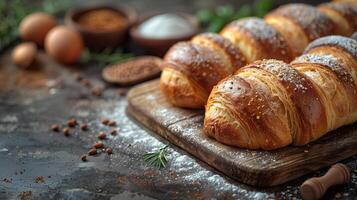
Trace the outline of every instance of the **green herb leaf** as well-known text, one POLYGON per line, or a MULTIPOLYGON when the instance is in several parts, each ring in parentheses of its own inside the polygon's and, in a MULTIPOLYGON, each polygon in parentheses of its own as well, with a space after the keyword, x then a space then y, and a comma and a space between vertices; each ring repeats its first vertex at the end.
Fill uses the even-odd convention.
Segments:
POLYGON ((215 11, 218 17, 220 17, 224 18, 229 19, 234 13, 235 12, 233 7, 229 5, 223 5, 225 6, 221 6, 217 7, 216 11, 215 11))
POLYGON ((265 14, 274 7, 275 3, 275 1, 273 0, 256 0, 253 6, 254 8, 254 14, 258 17, 264 17, 265 14))
POLYGON ((91 62, 95 62, 100 65, 105 65, 119 62, 127 59, 133 57, 133 54, 129 53, 123 53, 121 49, 114 49, 116 50, 110 49, 104 49, 103 51, 99 52, 93 52, 88 49, 85 49, 80 60, 85 63, 91 62))
POLYGON ((150 165, 152 165, 159 168, 159 169, 164 168, 165 168, 168 161, 167 160, 165 156, 166 150, 168 146, 167 145, 157 150, 159 151, 145 153, 143 156, 144 161, 148 163, 150 165))
POLYGON ((235 20, 250 16, 254 16, 263 17, 269 10, 273 8, 275 4, 275 0, 255 0, 253 4, 248 4, 242 5, 236 12, 233 6, 227 5, 217 7, 214 11, 202 10, 197 13, 197 18, 201 24, 205 27, 207 31, 212 32, 219 32, 225 25, 234 20, 235 20))
POLYGON ((249 5, 242 5, 238 11, 239 12, 237 12, 233 15, 232 20, 235 20, 250 16, 252 16, 253 12, 251 11, 253 11, 251 6, 249 5))
POLYGON ((206 24, 213 20, 216 16, 214 12, 213 11, 205 10, 199 10, 201 11, 197 12, 196 17, 198 20, 200 24, 206 24))

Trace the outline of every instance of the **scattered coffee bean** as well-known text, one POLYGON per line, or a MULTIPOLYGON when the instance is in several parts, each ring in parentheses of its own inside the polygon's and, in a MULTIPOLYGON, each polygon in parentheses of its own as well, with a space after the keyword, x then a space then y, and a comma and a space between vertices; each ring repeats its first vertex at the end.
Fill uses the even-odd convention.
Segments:
POLYGON ((52 131, 59 132, 60 128, 61 127, 57 124, 53 124, 51 127, 52 131))
POLYGON ((126 92, 126 90, 124 89, 118 89, 117 92, 119 96, 125 96, 126 92))
POLYGON ((83 79, 81 80, 81 84, 82 84, 87 87, 91 87, 92 84, 91 83, 88 79, 83 79))
POLYGON ((97 135, 98 139, 100 139, 102 140, 106 138, 106 134, 103 132, 101 132, 97 135))
POLYGON ((68 137, 70 134, 69 128, 64 128, 63 131, 64 135, 68 137))
POLYGON ((103 92, 103 88, 100 86, 94 86, 91 91, 92 95, 97 96, 101 96, 103 92))
POLYGON ((109 155, 113 153, 113 149, 110 147, 109 146, 106 150, 106 153, 109 155))
POLYGON ((81 124, 80 129, 84 131, 88 130, 88 125, 86 124, 81 124))
POLYGON ((79 82, 83 80, 83 78, 80 74, 76 73, 75 76, 75 80, 79 82))
POLYGON ((104 125, 109 125, 107 124, 111 121, 108 119, 102 119, 101 123, 104 125))
POLYGON ((45 181, 43 176, 37 176, 35 180, 35 183, 44 183, 45 181))
POLYGON ((70 127, 74 127, 78 124, 77 123, 76 119, 72 118, 67 121, 67 125, 70 127))
POLYGON ((118 132, 114 129, 108 132, 110 133, 108 134, 112 135, 116 135, 117 133, 118 132))
POLYGON ((340 199, 342 197, 341 193, 336 193, 335 196, 336 199, 340 199))
POLYGON ((82 155, 80 158, 83 162, 87 161, 87 156, 86 155, 82 155))
POLYGON ((93 145, 93 148, 97 149, 101 148, 105 147, 104 146, 103 142, 99 142, 101 141, 97 142, 93 145))
POLYGON ((96 155, 97 153, 97 149, 93 148, 88 151, 88 155, 96 155))
POLYGON ((114 121, 109 121, 108 126, 116 126, 116 122, 114 121))

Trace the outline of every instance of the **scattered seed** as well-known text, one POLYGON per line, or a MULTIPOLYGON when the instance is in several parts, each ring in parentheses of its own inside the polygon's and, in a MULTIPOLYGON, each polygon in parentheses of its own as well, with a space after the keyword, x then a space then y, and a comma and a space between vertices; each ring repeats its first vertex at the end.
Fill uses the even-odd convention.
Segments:
POLYGON ((93 148, 97 149, 101 148, 105 147, 104 146, 103 142, 99 142, 101 141, 97 142, 93 145, 93 148))
POLYGON ((93 148, 88 151, 88 155, 96 155, 97 153, 97 149, 93 148))
POLYGON ((76 119, 72 118, 67 121, 67 125, 70 127, 74 127, 78 124, 77 123, 76 119))
POLYGON ((114 121, 109 121, 108 126, 116 126, 116 122, 114 121))
POLYGON ((60 128, 61 127, 57 124, 53 124, 51 127, 52 131, 59 132, 60 128))
POLYGON ((104 125, 109 125, 107 124, 111 121, 108 119, 102 119, 101 123, 104 125))
POLYGON ((124 96, 126 93, 125 89, 118 89, 117 92, 119 96, 124 96))
POLYGON ((357 169, 354 169, 354 172, 357 173, 357 169))
POLYGON ((85 155, 83 155, 79 158, 84 162, 88 161, 87 160, 87 156, 85 155))
POLYGON ((97 96, 101 96, 103 92, 103 88, 100 86, 94 86, 91 91, 92 95, 97 96))
POLYGON ((63 131, 64 135, 68 137, 70 134, 69 128, 64 128, 63 131))
POLYGON ((75 76, 75 80, 79 82, 83 80, 83 78, 80 74, 76 73, 75 76))
POLYGON ((42 176, 37 176, 35 180, 36 183, 44 183, 45 181, 44 182, 44 177, 42 176))
POLYGON ((309 151, 308 150, 304 150, 304 153, 308 153, 309 151))
POLYGON ((108 134, 112 135, 116 135, 117 133, 118 132, 114 129, 108 132, 110 133, 108 134))
POLYGON ((341 193, 336 193, 335 195, 335 199, 336 198, 338 199, 342 197, 341 193))
POLYGON ((98 139, 100 139, 102 140, 106 138, 106 134, 103 132, 101 132, 97 135, 98 139))
POLYGON ((81 124, 80 129, 84 131, 88 130, 88 125, 86 124, 81 124))
POLYGON ((109 155, 113 153, 113 149, 110 147, 109 146, 106 150, 106 153, 109 155))
POLYGON ((88 79, 82 79, 81 82, 84 86, 89 87, 91 87, 92 84, 91 83, 88 79))

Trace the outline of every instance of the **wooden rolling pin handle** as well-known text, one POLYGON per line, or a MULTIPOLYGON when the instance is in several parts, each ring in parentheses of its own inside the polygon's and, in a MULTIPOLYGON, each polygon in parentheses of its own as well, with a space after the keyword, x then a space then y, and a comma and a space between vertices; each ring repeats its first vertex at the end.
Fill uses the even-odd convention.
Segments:
POLYGON ((339 163, 334 165, 333 165, 324 176, 320 177, 315 177, 307 180, 301 185, 300 190, 302 196, 304 200, 316 200, 321 198, 329 187, 336 185, 342 184, 348 182, 350 178, 350 173, 348 167, 343 164, 339 163))

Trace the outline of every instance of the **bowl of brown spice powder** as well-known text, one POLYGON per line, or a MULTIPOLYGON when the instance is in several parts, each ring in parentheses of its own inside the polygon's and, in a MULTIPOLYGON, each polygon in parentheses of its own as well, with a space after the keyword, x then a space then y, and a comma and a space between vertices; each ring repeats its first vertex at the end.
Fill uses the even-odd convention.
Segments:
POLYGON ((71 10, 66 13, 65 20, 66 24, 80 32, 87 47, 93 50, 102 50, 106 48, 114 48, 123 43, 128 35, 129 28, 135 23, 137 19, 137 15, 134 9, 126 6, 122 6, 100 5, 102 6, 97 6, 77 8, 71 10))

